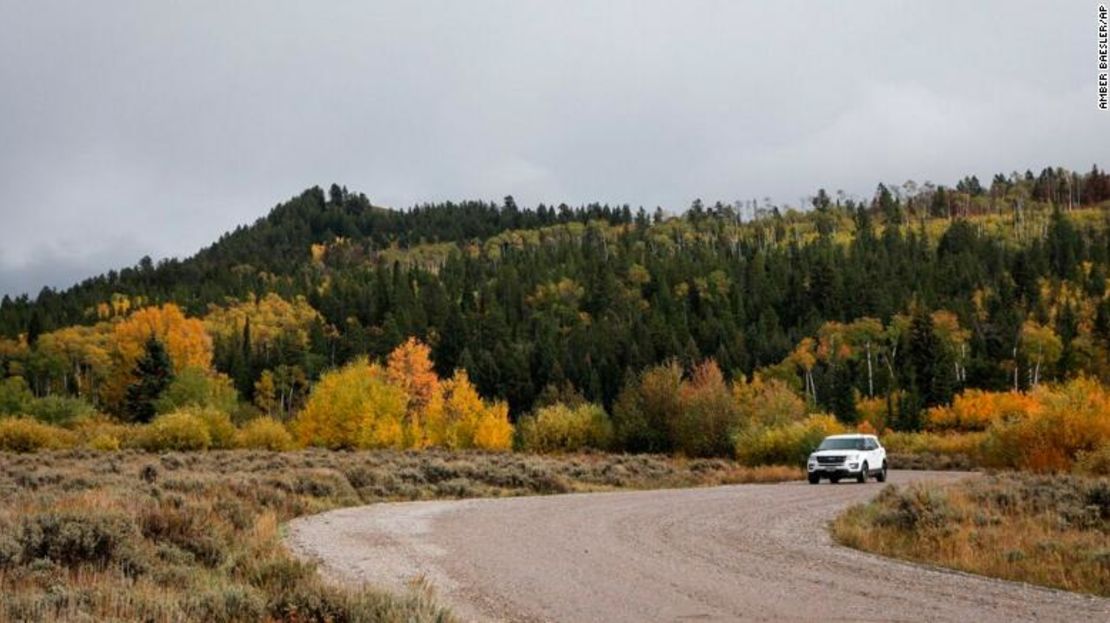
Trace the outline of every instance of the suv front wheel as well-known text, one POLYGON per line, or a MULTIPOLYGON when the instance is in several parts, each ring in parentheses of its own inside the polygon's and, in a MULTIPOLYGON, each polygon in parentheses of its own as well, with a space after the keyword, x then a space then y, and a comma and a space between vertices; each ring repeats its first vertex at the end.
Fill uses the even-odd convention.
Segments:
POLYGON ((869 466, 867 462, 864 462, 858 475, 857 476, 857 483, 866 483, 869 473, 869 466))

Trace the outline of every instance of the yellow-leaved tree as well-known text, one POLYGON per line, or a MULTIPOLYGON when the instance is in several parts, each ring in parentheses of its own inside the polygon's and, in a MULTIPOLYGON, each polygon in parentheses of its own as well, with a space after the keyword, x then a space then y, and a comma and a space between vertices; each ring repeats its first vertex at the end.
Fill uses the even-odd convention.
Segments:
POLYGON ((511 448, 513 429, 508 417, 508 405, 502 401, 491 403, 483 401, 471 383, 465 370, 459 369, 445 384, 444 429, 444 437, 441 443, 436 444, 451 448, 463 449, 474 448, 493 450, 506 450, 511 448))
POLYGON ((241 334, 244 326, 249 322, 253 349, 264 358, 279 346, 279 342, 303 348, 308 345, 310 328, 320 319, 319 313, 302 297, 298 296, 289 301, 274 293, 269 293, 259 299, 252 294, 241 301, 231 301, 225 306, 210 306, 204 322, 210 334, 218 340, 230 340, 241 334))
POLYGON ((36 347, 40 360, 62 363, 59 392, 70 387, 79 395, 87 398, 96 405, 104 381, 110 377, 112 363, 111 354, 111 328, 107 323, 101 323, 95 326, 75 326, 67 327, 39 336, 36 347))
POLYGON ((389 354, 386 367, 360 359, 324 375, 314 387, 305 407, 294 420, 292 428, 300 444, 338 448, 409 448, 442 447, 462 449, 473 448, 503 450, 511 448, 513 433, 506 403, 483 401, 463 370, 457 371, 451 379, 442 382, 435 374, 428 347, 415 339, 410 339, 389 354))
POLYGON ((405 448, 405 436, 402 429, 407 400, 404 391, 388 382, 384 369, 379 365, 360 358, 336 370, 324 374, 313 389, 304 408, 293 421, 293 432, 300 444, 333 448, 405 448))
POLYGON ((213 347, 211 338, 200 320, 186 317, 180 308, 173 304, 166 304, 160 307, 148 307, 137 311, 113 326, 112 339, 113 372, 104 389, 106 403, 118 406, 122 401, 126 388, 133 380, 133 373, 136 363, 143 354, 148 340, 153 336, 161 342, 166 350, 174 370, 183 370, 191 367, 207 371, 211 370, 213 347))
POLYGON ((274 380, 274 375, 272 371, 267 369, 262 372, 259 379, 254 385, 254 402, 256 406, 268 416, 272 417, 278 408, 278 401, 276 397, 276 386, 274 380))

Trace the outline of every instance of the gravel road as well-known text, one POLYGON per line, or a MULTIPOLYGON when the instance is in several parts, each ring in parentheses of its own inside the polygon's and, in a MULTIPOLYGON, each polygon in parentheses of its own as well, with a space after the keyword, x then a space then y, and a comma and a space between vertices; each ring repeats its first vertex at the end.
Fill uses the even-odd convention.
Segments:
MULTIPOLYGON (((825 526, 841 509, 877 494, 881 484, 786 484, 387 504, 339 510, 292 521, 286 541, 297 554, 321 561, 323 573, 337 580, 400 589, 419 576, 431 583, 441 600, 465 620, 556 621, 941 621, 1110 621, 1110 599, 1101 599, 898 562, 833 545, 825 526)), ((938 472, 891 472, 890 482, 901 484, 916 480, 951 481, 964 475, 938 472)))

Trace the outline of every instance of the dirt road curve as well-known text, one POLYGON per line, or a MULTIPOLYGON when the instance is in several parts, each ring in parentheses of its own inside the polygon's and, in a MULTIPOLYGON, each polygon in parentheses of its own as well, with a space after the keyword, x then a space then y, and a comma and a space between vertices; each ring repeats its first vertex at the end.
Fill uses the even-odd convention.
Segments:
MULTIPOLYGON (((421 574, 431 582, 442 600, 465 620, 551 621, 733 621, 744 620, 837 621, 1110 621, 1110 601, 900 563, 833 545, 824 526, 840 509, 876 494, 880 485, 790 483, 677 490, 568 495, 502 499, 386 504, 341 510, 296 520, 290 526, 287 541, 297 553, 322 561, 324 572, 338 579, 397 588, 421 574)), ((921 479, 947 481, 961 476, 952 473, 892 472, 891 481, 899 484, 921 479)))

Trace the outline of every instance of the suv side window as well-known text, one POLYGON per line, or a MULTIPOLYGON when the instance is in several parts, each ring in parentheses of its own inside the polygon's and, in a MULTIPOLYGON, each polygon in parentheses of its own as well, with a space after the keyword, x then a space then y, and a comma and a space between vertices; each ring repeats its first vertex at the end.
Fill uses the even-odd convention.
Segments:
POLYGON ((879 446, 875 440, 868 438, 865 443, 865 450, 870 451, 876 450, 879 446))

